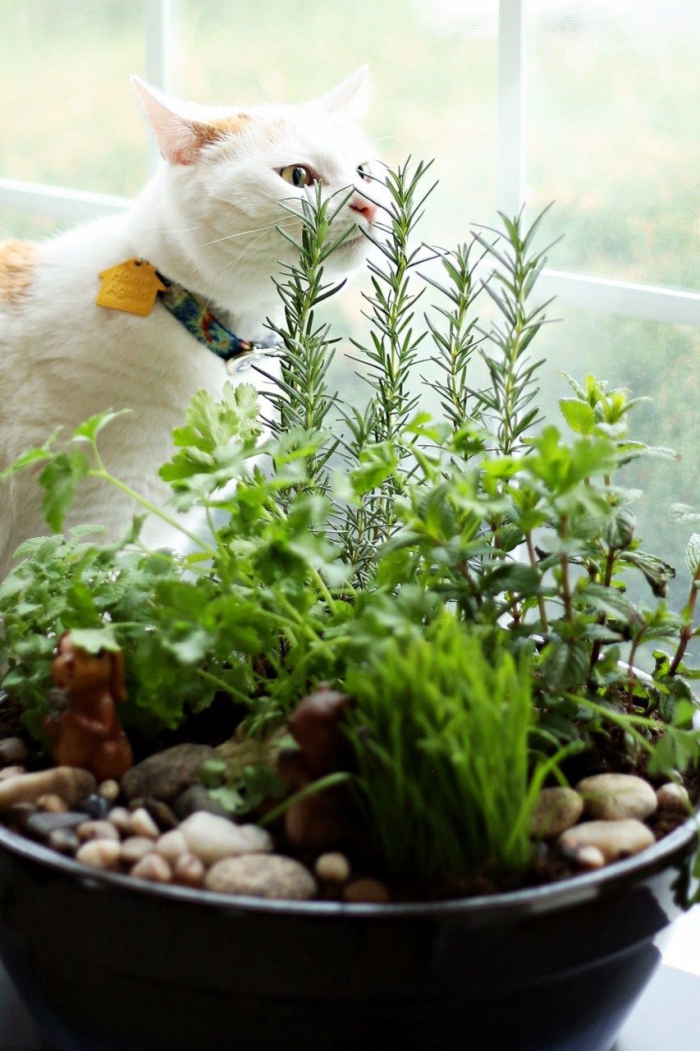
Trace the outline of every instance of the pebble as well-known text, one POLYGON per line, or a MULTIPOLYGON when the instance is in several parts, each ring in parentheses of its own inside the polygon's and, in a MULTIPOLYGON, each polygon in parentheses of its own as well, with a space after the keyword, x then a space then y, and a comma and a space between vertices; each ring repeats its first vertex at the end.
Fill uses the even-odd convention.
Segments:
POLYGON ((353 880, 347 884, 343 891, 343 899, 350 903, 374 903, 379 904, 386 903, 391 899, 387 886, 380 880, 373 878, 361 878, 353 880))
POLYGON ((130 866, 138 863, 147 855, 154 852, 155 848, 155 844, 153 839, 142 836, 130 836, 122 842, 120 860, 125 864, 130 866))
POLYGON ((172 879, 172 872, 170 866, 166 860, 158 854, 154 853, 150 853, 141 858, 131 870, 130 875, 136 878, 161 883, 170 883, 172 879))
POLYGON ((211 797, 205 787, 201 785, 194 785, 187 789, 176 798, 173 803, 173 809, 176 815, 181 821, 199 811, 203 811, 227 818, 228 814, 224 807, 216 800, 211 797))
POLYGON ((578 822, 583 812, 584 804, 582 796, 574 789, 562 786, 541 789, 530 819, 530 832, 535 839, 554 839, 578 822))
POLYGON ((140 807, 130 814, 130 830, 133 835, 145 837, 155 840, 159 837, 160 831, 157 825, 145 807, 140 807))
POLYGON ((119 833, 126 836, 130 835, 131 831, 131 814, 125 807, 114 807, 110 812, 107 819, 112 823, 119 833))
POLYGON ((582 823, 566 831, 559 837, 558 844, 564 851, 577 856, 582 847, 596 847, 602 854, 606 863, 631 855, 636 854, 654 844, 655 838, 650 829, 637 819, 623 819, 621 820, 595 820, 582 823))
POLYGON ((582 847, 576 852, 575 859, 581 869, 591 871, 596 870, 605 866, 606 862, 605 856, 599 848, 591 845, 582 847))
POLYGON ((49 839, 55 831, 73 830, 85 822, 85 814, 73 812, 54 813, 50 812, 35 812, 28 817, 25 824, 25 830, 31 835, 40 839, 49 839))
POLYGON ((179 830, 185 839, 190 853, 194 854, 208 867, 224 858, 251 853, 268 852, 272 850, 272 841, 270 836, 265 830, 253 825, 237 826, 230 820, 201 811, 193 814, 180 825, 179 830))
POLYGON ((63 813, 69 810, 68 804, 59 796, 55 794, 50 794, 39 797, 36 803, 38 810, 54 813, 63 813))
POLYGON ((82 844, 76 854, 76 860, 93 868, 105 870, 113 870, 117 868, 121 855, 121 845, 114 840, 102 839, 95 839, 82 844))
POLYGON ((659 809, 669 811, 685 814, 690 814, 692 810, 688 793, 685 787, 676 783, 671 782, 661 786, 657 789, 656 794, 659 809))
POLYGON ((330 883, 339 884, 345 883, 350 877, 351 873, 351 866, 349 861, 345 855, 339 852, 329 852, 319 856, 316 861, 314 868, 316 876, 322 881, 330 883))
POLYGON ((59 795, 71 807, 79 803, 95 789, 95 779, 91 773, 82 769, 64 766, 59 766, 35 773, 23 774, 0 782, 0 810, 4 810, 16 803, 30 802, 35 803, 41 796, 53 794, 59 795))
POLYGON ((185 837, 179 829, 175 829, 167 832, 160 836, 155 845, 155 848, 159 855, 165 858, 169 863, 174 864, 179 857, 189 854, 189 849, 185 837))
POLYGON ((224 858, 213 865, 206 875, 204 883, 205 888, 214 892, 246 895, 274 899, 308 900, 315 896, 317 889, 316 881, 310 871, 299 862, 289 857, 271 854, 248 854, 242 856, 224 858))
POLYGON ((14 765, 12 766, 8 766, 0 770, 0 781, 6 781, 17 777, 27 772, 25 767, 20 765, 14 765))
POLYGON ((636 775, 608 773, 588 777, 579 782, 576 787, 577 792, 584 798, 584 814, 591 819, 610 820, 637 819, 641 821, 650 816, 658 806, 655 792, 649 783, 636 775))
POLYGON ((76 833, 71 828, 59 828, 52 831, 48 838, 48 845, 53 849, 62 854, 72 855, 76 853, 81 845, 76 833))
POLYGON ((115 780, 110 779, 103 782, 98 786, 98 794, 105 798, 108 802, 112 802, 116 801, 120 794, 120 788, 119 783, 115 780))
POLYGON ((98 840, 96 839, 119 841, 120 837, 118 832, 112 823, 106 820, 83 820, 76 830, 78 836, 81 841, 98 840))
POLYGON ((29 751, 21 738, 15 737, 11 737, 0 740, 0 767, 12 767, 26 763, 29 756, 29 751))
POLYGON ((181 744, 150 756, 131 768, 121 779, 121 787, 128 801, 138 797, 152 797, 168 803, 197 781, 197 775, 204 763, 217 757, 216 751, 209 746, 198 744, 181 744))
POLYGON ((91 792, 83 801, 80 805, 80 809, 84 811, 89 817, 96 820, 100 820, 108 817, 111 807, 110 802, 104 797, 96 792, 91 792))
POLYGON ((205 867, 199 859, 191 854, 187 853, 179 856, 174 862, 172 867, 173 875, 173 879, 176 883, 192 887, 199 887, 203 885, 206 873, 205 867))

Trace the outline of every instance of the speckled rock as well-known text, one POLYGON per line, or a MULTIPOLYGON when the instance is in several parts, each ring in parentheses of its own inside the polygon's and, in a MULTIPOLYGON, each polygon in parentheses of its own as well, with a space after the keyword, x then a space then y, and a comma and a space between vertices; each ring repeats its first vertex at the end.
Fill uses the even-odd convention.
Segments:
POLYGON ((0 740, 0 767, 15 766, 25 764, 29 756, 29 752, 23 741, 17 737, 11 737, 0 740))
POLYGON ((185 839, 189 851, 208 866, 224 858, 251 853, 269 852, 273 849, 270 834, 255 825, 237 825, 227 819, 204 812, 196 812, 179 825, 179 831, 185 839))
POLYGON ((685 786, 671 782, 660 786, 657 790, 656 795, 659 809, 688 815, 692 812, 688 793, 685 786))
POLYGON ((584 799, 584 814, 591 819, 614 821, 633 818, 641 821, 650 816, 657 808, 657 800, 655 792, 649 783, 635 775, 608 773, 585 778, 576 785, 576 790, 584 799))
POLYGON ((551 839, 556 838, 579 821, 584 809, 583 797, 574 789, 563 786, 544 788, 540 793, 530 820, 530 832, 536 839, 551 839))
POLYGON ((95 779, 91 773, 78 768, 59 766, 41 772, 24 774, 0 783, 0 811, 18 803, 30 802, 35 803, 41 796, 57 794, 70 806, 74 806, 95 790, 95 779))
POLYGON ((314 877, 301 863, 291 858, 272 854, 249 854, 244 856, 226 858, 214 864, 205 877, 204 885, 206 889, 216 892, 276 899, 308 900, 316 896, 317 886, 314 877))
POLYGON ((564 851, 576 854, 581 848, 594 847, 600 851, 607 863, 638 853, 654 844, 655 838, 650 829, 637 819, 623 819, 614 821, 598 820, 581 823, 563 833, 558 840, 558 844, 564 851))
POLYGON ((128 801, 138 797, 151 797, 169 802, 196 782, 199 770, 208 760, 217 758, 217 752, 209 746, 197 744, 182 744, 153 755, 132 767, 122 778, 121 783, 122 790, 128 801))

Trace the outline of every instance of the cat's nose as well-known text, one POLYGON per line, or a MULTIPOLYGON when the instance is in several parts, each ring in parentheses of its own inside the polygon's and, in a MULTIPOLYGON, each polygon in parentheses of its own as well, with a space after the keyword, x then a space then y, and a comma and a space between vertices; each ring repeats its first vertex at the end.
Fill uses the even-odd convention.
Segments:
POLYGON ((349 207, 353 210, 363 215, 369 225, 371 225, 375 217, 377 210, 377 206, 365 198, 357 194, 351 201, 349 207))

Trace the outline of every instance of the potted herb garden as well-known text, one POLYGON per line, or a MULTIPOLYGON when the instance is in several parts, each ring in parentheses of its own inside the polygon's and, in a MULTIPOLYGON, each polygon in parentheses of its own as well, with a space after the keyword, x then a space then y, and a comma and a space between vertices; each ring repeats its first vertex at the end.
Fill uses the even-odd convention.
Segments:
POLYGON ((658 961, 653 938, 692 897, 697 763, 700 750, 687 656, 700 571, 700 536, 688 542, 688 605, 673 613, 663 600, 674 570, 639 540, 624 465, 654 452, 628 435, 632 399, 589 376, 572 382, 561 424, 541 424, 533 341, 546 316, 532 295, 544 258, 521 216, 449 253, 408 247, 422 205, 424 165, 408 166, 387 178, 392 204, 370 268, 369 335, 353 350, 369 394, 365 405, 338 402, 326 385, 334 338, 314 307, 335 291, 322 277, 334 204, 308 195, 299 260, 279 289, 286 310, 273 417, 263 422, 252 386, 227 387, 221 403, 197 394, 161 474, 173 489, 172 506, 159 513, 191 540, 188 554, 143 549, 138 516, 128 537, 108 542, 88 526, 61 534, 73 493, 85 476, 125 488, 100 459, 100 436, 111 415, 89 419, 69 440, 27 452, 7 474, 42 462, 45 511, 54 535, 29 541, 0 591, 2 690, 0 727, 0 952, 51 1046, 59 1051, 211 1051, 222 1048, 472 1048, 479 1051, 605 1051, 658 961), (82 697, 111 726, 108 742, 80 752, 71 719, 82 697), (440 406, 434 417, 423 411, 416 384, 427 357, 439 368, 429 385, 440 406), (646 604, 625 592, 634 575, 645 581, 646 604), (473 304, 479 292, 495 319, 480 323, 473 304), (635 670, 648 646, 654 647, 654 673, 635 670), (98 702, 84 684, 98 681, 98 702), (197 510, 207 528, 190 526, 197 510))

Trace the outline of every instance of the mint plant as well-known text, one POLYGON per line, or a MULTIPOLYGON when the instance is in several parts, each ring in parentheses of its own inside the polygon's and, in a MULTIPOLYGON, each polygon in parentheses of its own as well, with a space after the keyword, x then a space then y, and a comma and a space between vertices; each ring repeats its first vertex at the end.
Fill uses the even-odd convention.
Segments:
MULTIPOLYGON (((634 491, 623 485, 624 467, 636 458, 673 455, 635 441, 627 428, 637 400, 588 376, 561 402, 562 422, 541 427, 538 389, 543 363, 530 355, 548 307, 532 299, 546 253, 534 247, 540 216, 528 229, 521 214, 450 252, 422 246, 414 239, 428 166, 408 164, 388 177, 390 204, 376 236, 367 301, 368 335, 352 343, 368 393, 365 404, 347 404, 328 388, 328 364, 338 340, 317 314, 318 303, 339 290, 324 279, 324 263, 333 249, 333 203, 311 189, 303 212, 298 264, 288 269, 279 288, 285 309, 281 376, 273 402, 272 434, 264 437, 254 388, 227 385, 219 403, 200 391, 174 435, 175 452, 160 474, 173 490, 172 507, 158 509, 109 473, 99 454, 100 435, 113 414, 92 418, 61 446, 56 436, 20 457, 6 475, 42 461, 46 516, 55 535, 30 541, 0 590, 2 688, 21 702, 29 728, 41 741, 55 639, 66 629, 88 650, 121 648, 127 655, 129 706, 124 721, 146 733, 180 725, 222 695, 244 708, 246 733, 264 738, 320 682, 351 694, 355 703, 347 728, 357 768, 332 777, 351 786, 387 870, 406 878, 461 877, 485 863, 505 872, 522 871, 529 862, 528 818, 538 789, 547 777, 563 780, 573 752, 595 754, 610 733, 622 730, 631 761, 655 775, 676 776, 700 760, 689 656, 700 571, 700 537, 693 533, 687 552, 688 601, 681 611, 670 611, 664 597, 674 569, 635 536, 634 491), (59 535, 76 488, 86 476, 120 488, 143 509, 189 536, 192 554, 145 550, 139 538, 141 520, 119 541, 106 542, 90 527, 59 535), (436 359, 439 417, 422 412, 416 392, 426 358, 436 359), (181 524, 178 512, 200 508, 210 527, 203 537, 181 524), (650 644, 656 663, 650 685, 635 673, 639 655, 650 644), (475 311, 480 295, 494 303, 496 318, 485 328, 475 311), (633 575, 644 579, 648 600, 633 601, 626 584, 633 575), (478 360, 486 367, 487 384, 476 382, 478 360)), ((237 814, 259 802, 266 773, 216 770, 215 789, 237 814)))

